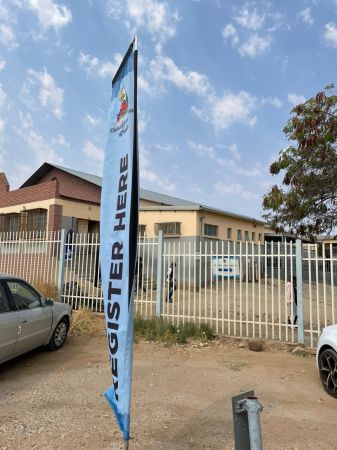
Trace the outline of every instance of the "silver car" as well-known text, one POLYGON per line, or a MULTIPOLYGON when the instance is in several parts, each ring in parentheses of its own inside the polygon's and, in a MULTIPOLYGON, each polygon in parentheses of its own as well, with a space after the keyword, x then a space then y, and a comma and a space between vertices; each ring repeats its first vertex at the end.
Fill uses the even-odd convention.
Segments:
POLYGON ((64 344, 72 319, 72 311, 69 305, 52 301, 54 300, 44 298, 39 292, 23 279, 16 277, 3 274, 0 274, 0 364, 6 361, 40 346, 46 345, 51 350, 57 350, 64 344))

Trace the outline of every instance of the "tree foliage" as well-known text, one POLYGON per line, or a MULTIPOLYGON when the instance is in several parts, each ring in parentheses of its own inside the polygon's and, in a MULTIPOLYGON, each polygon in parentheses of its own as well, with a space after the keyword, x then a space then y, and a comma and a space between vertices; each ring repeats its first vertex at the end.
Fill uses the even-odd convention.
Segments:
POLYGON ((277 232, 289 232, 315 241, 318 235, 336 235, 337 225, 337 96, 333 85, 329 85, 324 90, 302 104, 297 105, 291 112, 292 116, 283 130, 290 144, 286 149, 281 151, 278 159, 270 167, 270 173, 274 175, 283 174, 282 186, 273 185, 263 199, 264 216, 271 227, 277 232))

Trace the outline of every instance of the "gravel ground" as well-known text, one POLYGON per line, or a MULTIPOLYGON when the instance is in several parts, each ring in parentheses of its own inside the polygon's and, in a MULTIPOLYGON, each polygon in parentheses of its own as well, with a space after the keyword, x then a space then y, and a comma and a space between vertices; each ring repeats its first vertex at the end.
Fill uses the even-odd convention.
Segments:
MULTIPOLYGON (((218 342, 208 346, 164 347, 160 344, 141 342, 135 344, 132 424, 132 438, 129 449, 158 450, 211 449, 233 449, 231 397, 243 391, 254 389, 264 407, 261 418, 264 445, 264 449, 336 449, 336 411, 337 401, 326 395, 321 388, 313 356, 296 356, 284 350, 268 346, 266 351, 256 354, 231 342, 225 343, 218 342)), ((50 353, 41 348, 0 367, 0 449, 102 449, 111 450, 123 448, 123 444, 109 408, 101 393, 111 384, 105 339, 80 336, 71 336, 61 351, 50 353)))

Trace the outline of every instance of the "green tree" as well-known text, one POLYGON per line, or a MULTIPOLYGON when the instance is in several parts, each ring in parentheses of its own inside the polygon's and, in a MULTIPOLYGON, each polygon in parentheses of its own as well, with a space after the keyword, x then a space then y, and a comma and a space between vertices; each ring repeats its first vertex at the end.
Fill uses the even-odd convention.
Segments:
POLYGON ((266 193, 263 199, 264 216, 271 228, 278 232, 289 232, 315 241, 318 235, 336 235, 337 231, 337 96, 333 85, 329 85, 324 90, 302 104, 295 106, 291 112, 291 117, 283 130, 289 142, 289 146, 280 152, 279 157, 270 167, 270 173, 275 176, 282 172, 283 178, 281 186, 275 185, 266 193))

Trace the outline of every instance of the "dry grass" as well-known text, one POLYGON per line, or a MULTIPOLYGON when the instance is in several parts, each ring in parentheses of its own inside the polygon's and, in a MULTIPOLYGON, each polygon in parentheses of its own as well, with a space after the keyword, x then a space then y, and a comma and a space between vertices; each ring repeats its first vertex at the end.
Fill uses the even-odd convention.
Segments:
MULTIPOLYGON (((148 340, 160 341, 167 344, 186 344, 189 339, 197 339, 203 341, 208 341, 213 339, 213 334, 208 325, 202 324, 200 327, 192 323, 188 323, 182 324, 179 328, 162 319, 153 318, 143 319, 139 317, 135 317, 134 322, 135 331, 134 336, 135 343, 139 337, 148 340)), ((83 335, 93 337, 105 336, 105 327, 104 316, 87 310, 82 309, 77 311, 73 311, 73 324, 71 330, 71 335, 83 335)))
POLYGON ((93 337, 104 336, 105 334, 105 327, 104 320, 103 316, 98 315, 90 311, 86 310, 73 311, 73 324, 71 330, 71 334, 80 335, 84 335, 93 337))
POLYGON ((44 295, 44 297, 53 299, 55 300, 57 296, 57 289, 56 285, 50 283, 46 283, 41 280, 38 280, 34 285, 35 288, 44 295))

